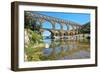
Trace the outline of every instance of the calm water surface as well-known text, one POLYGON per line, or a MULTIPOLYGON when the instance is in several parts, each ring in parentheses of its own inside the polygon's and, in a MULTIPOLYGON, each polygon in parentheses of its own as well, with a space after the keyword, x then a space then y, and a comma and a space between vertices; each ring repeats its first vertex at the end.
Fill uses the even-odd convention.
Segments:
MULTIPOLYGON (((76 59, 85 59, 90 58, 90 45, 89 41, 85 40, 77 41, 73 40, 75 41, 61 40, 57 40, 45 39, 42 41, 46 42, 44 43, 49 45, 49 47, 48 48, 42 47, 43 48, 37 48, 39 49, 41 50, 35 51, 40 54, 36 54, 32 53, 31 56, 35 57, 33 58, 39 58, 37 59, 32 59, 32 61, 35 60, 33 61, 38 61, 53 60, 61 60, 76 59)), ((34 48, 34 49, 38 49, 36 48, 34 48)))
POLYGON ((53 41, 50 39, 45 39, 44 42, 50 45, 50 48, 44 48, 42 52, 43 52, 43 55, 47 57, 51 56, 55 58, 52 59, 58 59, 56 60, 63 59, 79 59, 86 58, 90 58, 90 46, 89 41, 85 40, 77 41, 67 41, 69 40, 63 41, 65 40, 59 41, 55 41, 57 40, 53 41))

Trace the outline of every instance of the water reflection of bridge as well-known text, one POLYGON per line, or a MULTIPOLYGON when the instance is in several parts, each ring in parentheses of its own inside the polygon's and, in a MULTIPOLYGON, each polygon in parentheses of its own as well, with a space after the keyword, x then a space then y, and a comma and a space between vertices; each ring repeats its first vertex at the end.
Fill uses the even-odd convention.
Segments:
POLYGON ((64 57, 70 59, 77 58, 75 59, 80 58, 89 58, 90 56, 89 51, 90 53, 89 47, 90 49, 89 44, 90 43, 87 44, 83 43, 79 44, 79 41, 74 41, 70 42, 70 40, 68 44, 68 40, 66 43, 64 43, 58 47, 56 44, 52 44, 53 46, 49 49, 53 49, 52 50, 49 56, 46 56, 51 59, 57 59, 55 60, 60 59, 64 59, 64 57), (78 54, 83 53, 83 57, 82 54, 80 55, 75 55, 77 56, 73 55, 76 53, 78 54), (59 52, 57 52, 57 49, 59 49, 59 52), (66 44, 67 44, 67 45, 66 46, 66 44), (56 46, 55 47, 55 45, 56 45, 56 46))
POLYGON ((74 36, 79 34, 79 29, 81 28, 81 24, 79 24, 75 22, 67 20, 65 20, 58 18, 53 17, 45 15, 32 12, 26 12, 26 17, 30 20, 30 24, 32 24, 34 20, 36 23, 40 23, 41 25, 45 22, 47 21, 51 23, 52 27, 52 29, 42 28, 41 26, 40 32, 42 32, 46 30, 50 31, 52 36, 56 38, 66 38, 67 37, 68 39, 68 36, 70 40, 70 37, 75 37, 77 36, 74 36), (56 28, 55 30, 55 26, 56 24, 60 24, 61 28, 61 29, 57 30, 56 28), (65 27, 64 26, 68 27, 67 28, 67 30, 62 29, 65 27))

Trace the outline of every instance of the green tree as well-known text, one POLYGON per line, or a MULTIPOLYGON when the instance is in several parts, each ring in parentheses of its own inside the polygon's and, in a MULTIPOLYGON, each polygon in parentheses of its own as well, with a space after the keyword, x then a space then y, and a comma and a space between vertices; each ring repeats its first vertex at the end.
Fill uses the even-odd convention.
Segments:
POLYGON ((84 33, 82 34, 86 33, 90 33, 90 22, 89 22, 85 24, 80 28, 82 29, 79 29, 80 33, 84 33))

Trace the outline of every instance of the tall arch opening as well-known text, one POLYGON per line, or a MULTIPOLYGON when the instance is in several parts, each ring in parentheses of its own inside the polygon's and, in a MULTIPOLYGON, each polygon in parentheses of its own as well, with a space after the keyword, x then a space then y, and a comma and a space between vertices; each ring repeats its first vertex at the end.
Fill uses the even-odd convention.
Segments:
POLYGON ((71 26, 69 26, 69 30, 73 30, 73 27, 71 26))
POLYGON ((67 26, 65 25, 63 25, 63 30, 67 30, 67 26))
POLYGON ((47 21, 46 20, 43 24, 42 22, 42 28, 51 29, 53 28, 51 23, 47 21))
POLYGON ((45 37, 50 37, 51 36, 51 32, 47 30, 45 30, 42 32, 42 36, 45 37))
POLYGON ((44 43, 46 43, 51 44, 51 40, 52 34, 49 30, 44 30, 42 33, 44 43))
POLYGON ((55 25, 55 29, 58 30, 62 29, 61 26, 61 24, 57 23, 55 25))

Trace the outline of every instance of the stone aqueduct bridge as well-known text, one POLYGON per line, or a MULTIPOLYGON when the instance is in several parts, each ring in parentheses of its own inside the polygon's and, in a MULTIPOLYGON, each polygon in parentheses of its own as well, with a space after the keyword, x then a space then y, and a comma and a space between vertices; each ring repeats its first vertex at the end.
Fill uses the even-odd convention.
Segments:
MULTIPOLYGON (((79 30, 81 28, 81 25, 77 23, 68 20, 64 20, 59 18, 51 17, 51 16, 43 15, 44 14, 32 13, 32 12, 26 12, 26 16, 27 16, 27 18, 29 18, 31 23, 33 19, 34 20, 38 22, 41 23, 41 24, 47 21, 51 23, 52 26, 52 29, 48 29, 48 28, 40 28, 40 31, 43 32, 44 30, 47 30, 50 31, 52 35, 55 37, 59 36, 59 37, 73 36, 79 34, 79 30), (61 29, 56 29, 55 26, 57 23, 60 24, 61 27, 61 29), (67 27, 67 30, 65 30, 63 29, 63 26, 66 26, 67 27)), ((32 24, 32 23, 31 24, 32 24)))

